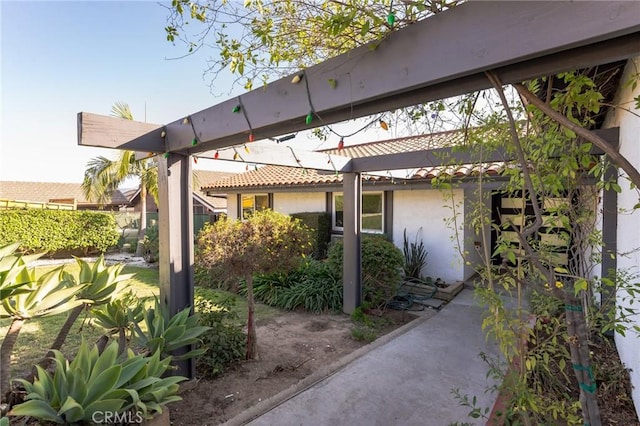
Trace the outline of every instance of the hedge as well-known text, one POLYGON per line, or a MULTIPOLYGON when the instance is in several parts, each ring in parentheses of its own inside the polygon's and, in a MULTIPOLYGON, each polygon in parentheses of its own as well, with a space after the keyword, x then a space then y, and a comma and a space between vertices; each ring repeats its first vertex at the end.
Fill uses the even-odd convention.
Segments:
POLYGON ((106 213, 83 211, 68 211, 29 209, 0 211, 0 245, 17 242, 21 243, 20 250, 25 253, 40 252, 46 252, 50 255, 66 252, 75 254, 102 253, 118 243, 119 235, 114 217, 106 213))
POLYGON ((329 245, 331 237, 331 217, 329 213, 325 212, 304 212, 291 214, 291 216, 300 220, 305 225, 313 230, 312 239, 313 249, 312 256, 316 259, 322 259, 326 257, 328 245, 329 245))

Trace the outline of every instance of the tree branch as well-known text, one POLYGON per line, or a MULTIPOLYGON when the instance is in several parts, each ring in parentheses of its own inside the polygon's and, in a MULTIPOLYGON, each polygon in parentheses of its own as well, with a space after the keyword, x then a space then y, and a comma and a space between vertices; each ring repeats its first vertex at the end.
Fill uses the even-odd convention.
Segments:
POLYGON ((625 172, 630 180, 636 187, 640 188, 640 173, 626 158, 610 145, 602 138, 594 133, 572 122, 566 117, 555 111, 548 105, 543 102, 534 94, 527 89, 521 84, 518 83, 513 85, 520 95, 556 122, 577 134, 579 136, 592 143, 604 151, 611 161, 625 172))

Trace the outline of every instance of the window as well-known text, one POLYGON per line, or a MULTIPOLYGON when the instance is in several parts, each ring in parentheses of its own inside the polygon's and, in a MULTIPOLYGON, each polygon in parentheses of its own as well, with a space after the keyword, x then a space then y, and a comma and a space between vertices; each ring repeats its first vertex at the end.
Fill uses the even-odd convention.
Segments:
MULTIPOLYGON (((383 204, 384 197, 382 192, 368 192, 362 194, 361 230, 365 232, 380 233, 384 233, 384 211, 383 204)), ((344 199, 343 194, 336 194, 333 197, 333 209, 332 220, 334 230, 343 230, 343 221, 344 199)))
POLYGON ((242 195, 241 202, 241 209, 242 215, 240 216, 244 219, 248 218, 248 216, 257 210, 264 210, 269 208, 269 198, 268 194, 257 194, 253 195, 242 195))

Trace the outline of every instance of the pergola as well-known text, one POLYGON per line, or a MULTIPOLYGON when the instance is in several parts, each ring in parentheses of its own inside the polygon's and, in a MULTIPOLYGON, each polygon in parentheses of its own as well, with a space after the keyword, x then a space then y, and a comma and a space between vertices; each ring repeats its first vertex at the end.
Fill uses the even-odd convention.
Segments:
MULTIPOLYGON (((233 151, 215 152, 219 149, 378 113, 493 87, 486 74, 491 71, 503 84, 516 83, 560 72, 623 60, 640 55, 640 7, 634 2, 483 1, 466 3, 389 34, 383 39, 333 58, 300 72, 300 81, 295 85, 290 76, 162 126, 130 121, 82 112, 78 114, 78 145, 106 147, 158 154, 159 168, 160 293, 162 302, 174 313, 193 303, 193 264, 191 155, 230 160, 233 151)), ((249 153, 242 151, 242 160, 250 163, 282 165, 343 172, 344 212, 344 312, 350 312, 359 305, 361 294, 360 221, 361 173, 439 165, 443 159, 470 163, 477 161, 469 153, 455 151, 447 148, 357 159, 321 154, 254 142, 249 153)), ((186 362, 180 374, 194 376, 194 364, 186 362)), ((502 153, 494 153, 495 160, 504 160, 502 153)), ((482 161, 492 161, 490 155, 482 161)))

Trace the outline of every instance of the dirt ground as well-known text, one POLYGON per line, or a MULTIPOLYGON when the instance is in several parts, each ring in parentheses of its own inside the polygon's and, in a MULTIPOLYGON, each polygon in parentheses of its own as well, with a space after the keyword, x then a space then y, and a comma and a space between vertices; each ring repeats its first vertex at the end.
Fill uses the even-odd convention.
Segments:
MULTIPOLYGON (((353 324, 347 315, 320 315, 292 312, 270 319, 256 327, 259 350, 259 360, 241 362, 231 368, 221 376, 213 380, 200 380, 194 388, 182 394, 183 400, 170 405, 171 424, 175 426, 197 425, 202 426, 216 425, 224 422, 262 401, 276 394, 315 372, 321 367, 329 364, 367 344, 353 340, 350 336, 350 329, 353 324)), ((382 333, 388 332, 415 318, 406 312, 404 316, 396 311, 390 311, 389 316, 392 323, 384 329, 382 333)))

